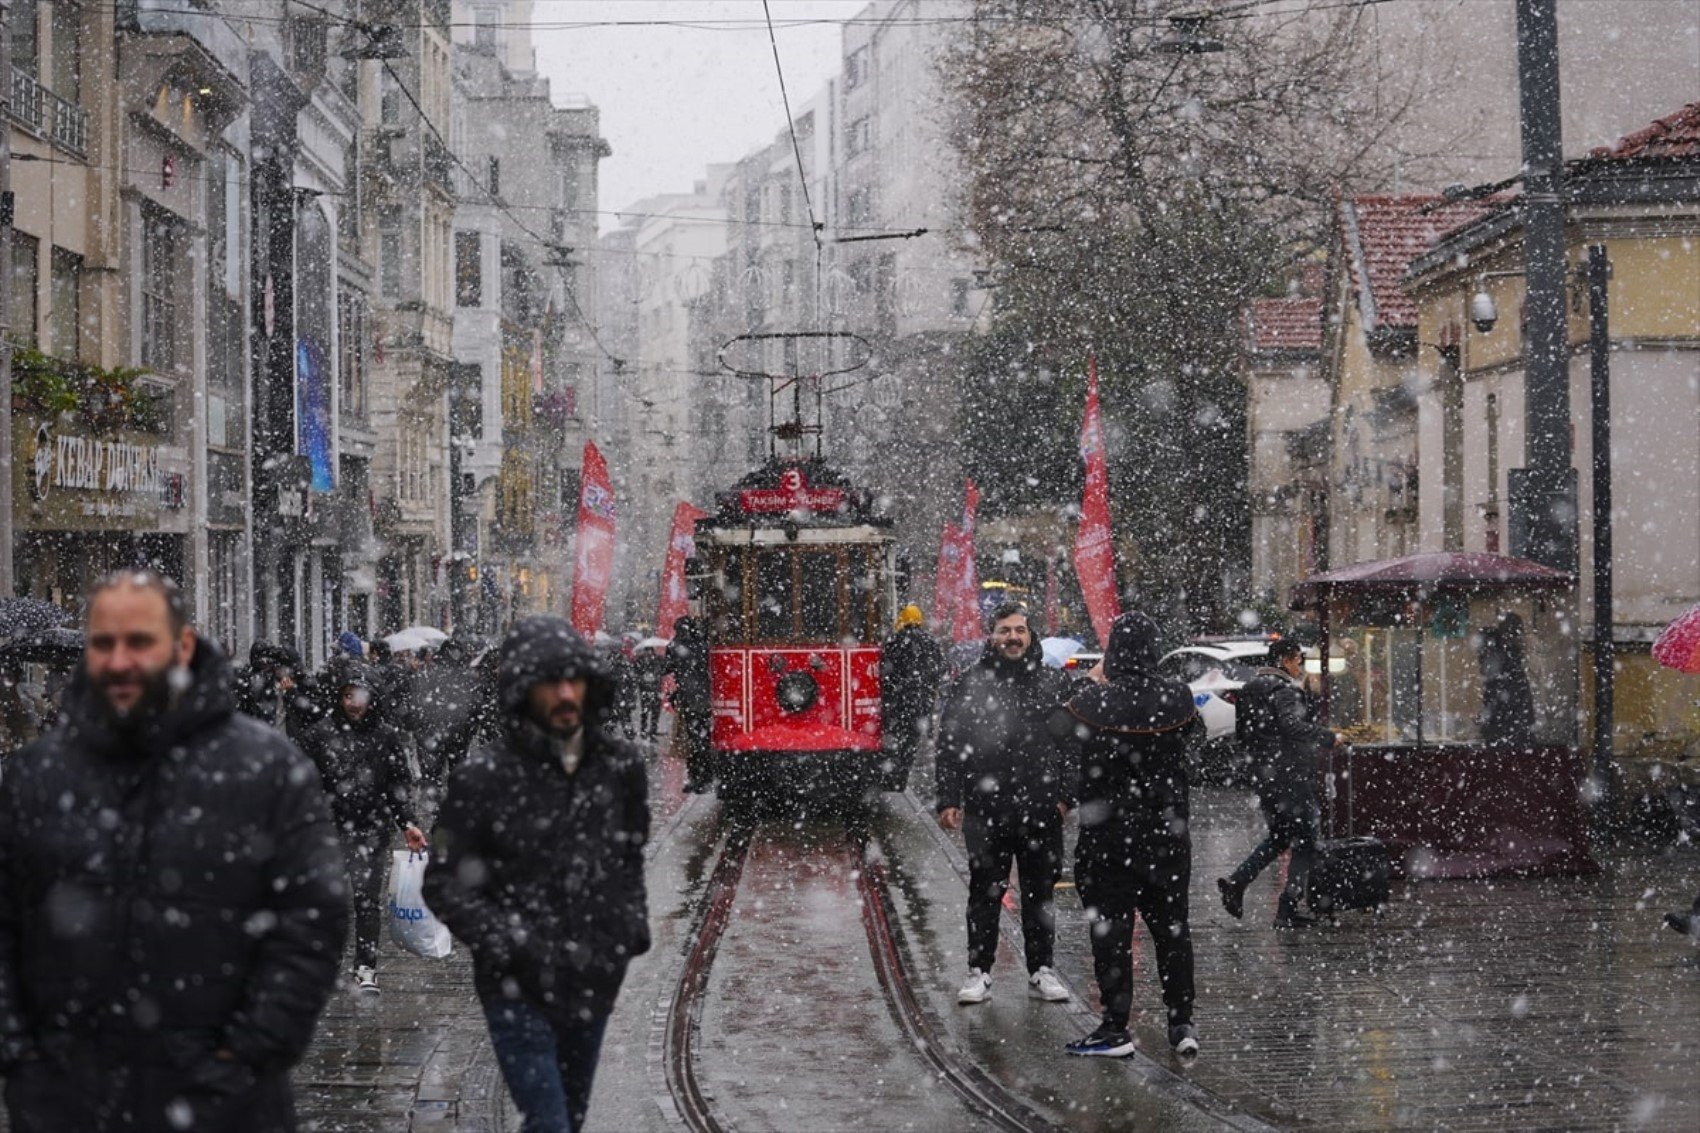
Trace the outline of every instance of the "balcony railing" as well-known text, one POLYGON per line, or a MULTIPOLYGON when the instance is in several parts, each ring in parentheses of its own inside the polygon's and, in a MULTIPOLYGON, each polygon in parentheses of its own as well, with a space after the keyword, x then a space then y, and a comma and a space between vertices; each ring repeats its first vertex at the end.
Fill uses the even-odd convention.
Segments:
POLYGON ((34 77, 14 66, 11 78, 11 115, 22 125, 79 157, 87 155, 87 113, 79 107, 42 86, 34 77))

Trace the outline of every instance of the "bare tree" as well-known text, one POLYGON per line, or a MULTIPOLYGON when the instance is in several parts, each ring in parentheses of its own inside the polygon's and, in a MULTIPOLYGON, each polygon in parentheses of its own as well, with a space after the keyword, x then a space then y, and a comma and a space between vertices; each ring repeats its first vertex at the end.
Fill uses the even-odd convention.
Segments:
POLYGON ((1416 95, 1414 80, 1398 85, 1363 51, 1365 7, 1332 0, 1224 5, 1203 25, 1169 20, 1198 11, 1195 0, 980 0, 966 34, 938 62, 953 103, 953 139, 968 172, 969 225, 984 256, 1000 268, 994 326, 970 365, 998 404, 1018 407, 1042 443, 1013 459, 981 397, 962 421, 971 465, 980 472, 993 507, 1057 502, 1077 484, 1071 458, 1087 351, 1096 351, 1112 437, 1112 472, 1118 531, 1131 534, 1134 551, 1121 566, 1143 602, 1169 606, 1198 624, 1222 619, 1248 556, 1244 398, 1235 363, 1239 315, 1249 298, 1281 289, 1296 262, 1317 252, 1334 194, 1380 183, 1395 159, 1384 142, 1416 95), (1065 377, 1059 385, 1016 376, 1017 365, 1031 376, 1044 366, 1065 377))

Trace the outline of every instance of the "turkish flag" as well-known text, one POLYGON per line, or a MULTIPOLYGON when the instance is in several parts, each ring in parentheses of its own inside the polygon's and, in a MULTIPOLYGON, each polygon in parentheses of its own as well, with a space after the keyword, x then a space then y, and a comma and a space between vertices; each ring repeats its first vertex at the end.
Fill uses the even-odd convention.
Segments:
POLYGON ((979 500, 979 491, 971 479, 965 482, 965 505, 962 524, 957 533, 959 548, 952 640, 959 643, 977 640, 983 636, 978 599, 979 589, 975 551, 977 507, 979 500))
POLYGON ((656 623, 656 634, 666 637, 672 637, 674 623, 689 612, 685 573, 685 563, 694 553, 694 526, 697 520, 707 517, 708 513, 686 502, 679 502, 676 507, 665 558, 656 623))
POLYGON ((1081 506, 1081 519, 1074 548, 1074 564, 1090 619, 1101 647, 1107 645, 1111 624, 1120 611, 1115 576, 1107 467, 1101 424, 1095 358, 1089 355, 1089 384, 1080 441, 1080 451, 1085 467, 1085 483, 1081 506))
POLYGON ((575 562, 570 621, 576 630, 588 639, 601 628, 613 562, 615 523, 615 499, 605 459, 593 442, 586 442, 582 461, 581 488, 577 520, 575 562))

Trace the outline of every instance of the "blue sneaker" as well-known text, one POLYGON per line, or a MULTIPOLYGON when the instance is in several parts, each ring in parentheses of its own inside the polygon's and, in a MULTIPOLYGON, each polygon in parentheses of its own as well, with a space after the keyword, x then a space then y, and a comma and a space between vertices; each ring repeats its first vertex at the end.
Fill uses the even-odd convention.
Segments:
POLYGON ((1117 1028, 1107 1024, 1102 1024, 1085 1038, 1066 1044, 1065 1050, 1072 1055, 1107 1057, 1127 1057, 1135 1052, 1135 1043, 1131 1033, 1125 1028, 1117 1028))

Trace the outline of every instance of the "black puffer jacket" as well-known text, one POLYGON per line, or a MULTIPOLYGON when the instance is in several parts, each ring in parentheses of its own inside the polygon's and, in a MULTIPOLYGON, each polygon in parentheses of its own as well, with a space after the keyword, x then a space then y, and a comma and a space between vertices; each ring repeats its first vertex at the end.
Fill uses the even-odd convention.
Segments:
POLYGON ((73 1048, 98 1031, 103 1043, 133 1041, 139 1055, 205 1059, 222 1046, 260 1073, 280 1071, 299 1060, 334 984, 347 921, 342 859, 319 778, 306 758, 278 732, 235 712, 230 664, 204 639, 195 650, 188 690, 145 731, 126 740, 108 730, 86 674, 80 667, 67 692, 62 725, 12 758, 0 792, 0 1073, 21 1058, 73 1048))
POLYGON ((1268 802, 1307 799, 1316 791, 1316 749, 1333 745, 1335 733, 1315 722, 1316 708, 1300 683, 1280 668, 1264 668, 1242 687, 1235 711, 1245 718, 1236 723, 1261 796, 1268 802))
POLYGON ((948 690, 941 716, 936 762, 937 810, 960 807, 982 814, 1019 814, 1054 810, 1059 802, 1073 803, 1072 776, 1047 720, 1065 698, 1067 682, 1060 671, 1044 667, 1040 644, 1035 638, 1021 660, 1007 661, 989 643, 977 664, 964 672, 948 690))
POLYGON ((412 776, 408 765, 406 737, 386 719, 381 683, 369 667, 349 658, 339 658, 325 677, 339 698, 343 689, 352 686, 366 689, 374 700, 358 722, 347 717, 339 706, 310 730, 304 746, 319 769, 343 838, 368 842, 407 826, 412 819, 412 776))
POLYGON ((478 991, 485 997, 517 994, 544 1007, 559 1004, 567 993, 611 999, 629 961, 650 947, 642 851, 649 832, 646 771, 641 751, 604 731, 603 718, 615 690, 590 646, 559 617, 531 617, 519 622, 502 646, 498 683, 505 735, 475 754, 452 774, 438 824, 424 890, 429 907, 473 953, 478 991), (539 681, 562 676, 588 678, 583 750, 575 773, 566 773, 557 742, 526 716, 527 695, 539 681))
POLYGON ((1053 729, 1069 747, 1077 766, 1080 831, 1079 857, 1111 865, 1125 860, 1128 847, 1148 841, 1153 832, 1184 834, 1188 813, 1187 746, 1202 728, 1188 686, 1157 673, 1159 630, 1145 614, 1129 611, 1115 619, 1104 657, 1106 682, 1079 693, 1053 719, 1053 729))
POLYGON ((899 630, 883 644, 881 660, 881 688, 886 726, 890 729, 905 728, 913 729, 917 721, 930 717, 948 668, 941 648, 921 626, 909 625, 899 630))

